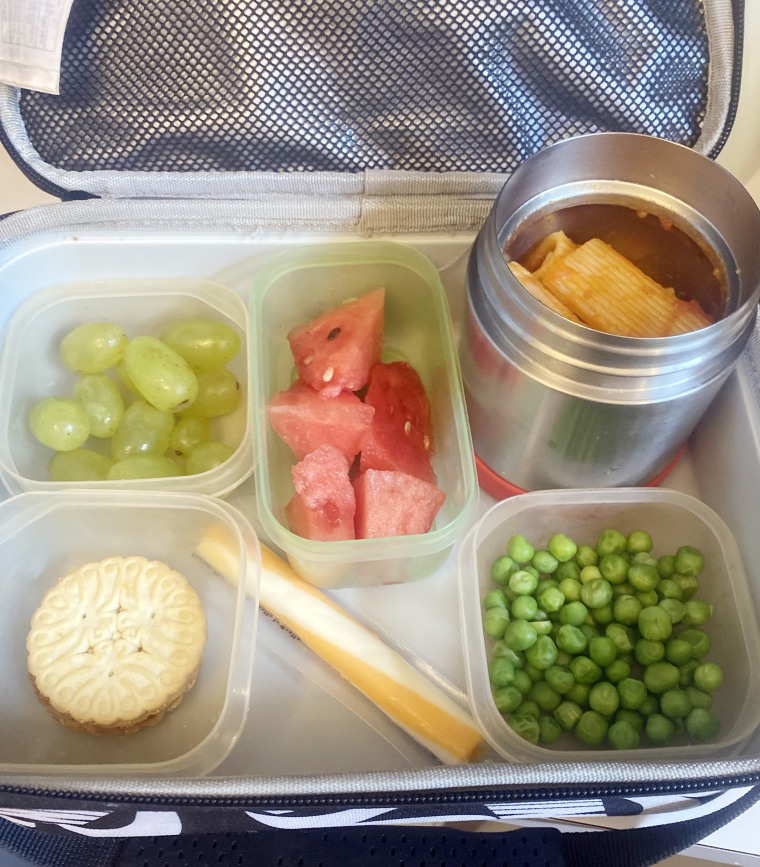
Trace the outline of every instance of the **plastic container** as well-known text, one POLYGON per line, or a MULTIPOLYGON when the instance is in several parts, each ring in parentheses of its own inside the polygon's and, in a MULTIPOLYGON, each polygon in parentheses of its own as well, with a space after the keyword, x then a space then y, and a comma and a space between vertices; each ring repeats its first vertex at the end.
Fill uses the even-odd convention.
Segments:
MULTIPOLYGON (((64 283, 36 292, 18 307, 9 322, 0 363, 0 476, 11 494, 66 488, 137 490, 171 490, 221 495, 239 485, 252 472, 252 453, 247 391, 248 373, 247 317, 244 303, 230 288, 210 281, 197 279, 131 280, 64 283), (157 336, 165 326, 180 320, 206 316, 233 326, 241 338, 241 350, 228 366, 240 383, 243 397, 237 410, 213 421, 214 435, 234 449, 234 454, 219 467, 201 474, 157 479, 91 482, 51 482, 46 467, 54 452, 37 441, 28 430, 27 417, 32 406, 45 396, 69 396, 78 376, 63 365, 59 355, 60 341, 68 331, 87 321, 110 321, 120 326, 130 338, 146 334, 157 336)), ((108 441, 91 437, 86 446, 109 453, 108 441)), ((115 371, 106 371, 118 381, 115 371)))
POLYGON ((739 551, 730 529, 714 511, 690 495, 668 489, 622 488, 610 489, 553 490, 530 493, 501 502, 490 508, 464 539, 459 552, 460 609, 468 694, 473 714, 490 744, 503 757, 515 762, 648 760, 662 762, 708 759, 735 753, 760 724, 760 708, 755 698, 760 687, 760 631, 739 551), (520 532, 537 546, 545 545, 555 532, 564 532, 578 543, 595 544, 601 530, 612 527, 626 534, 636 529, 648 530, 654 540, 653 556, 674 553, 680 545, 692 544, 702 551, 706 560, 697 597, 714 606, 712 618, 705 627, 712 643, 707 658, 723 666, 725 679, 715 694, 713 708, 722 726, 713 740, 662 747, 642 745, 634 751, 587 747, 568 734, 550 746, 535 746, 515 733, 498 711, 492 697, 487 668, 493 640, 483 634, 481 602, 486 592, 495 587, 490 576, 491 563, 503 553, 509 537, 520 532))
POLYGON ((309 245, 273 258, 256 274, 251 297, 251 340, 256 488, 260 521, 267 534, 287 555, 294 568, 304 579, 323 587, 361 586, 417 580, 434 572, 463 533, 475 504, 476 486, 474 464, 449 311, 437 270, 425 256, 405 246, 386 242, 357 242, 341 244, 309 245), (409 361, 419 373, 429 398, 436 446, 433 462, 437 483, 447 496, 428 534, 331 542, 310 541, 289 531, 283 509, 294 493, 290 469, 294 461, 288 446, 270 429, 265 412, 272 394, 290 385, 295 370, 287 336, 289 331, 333 306, 379 286, 386 287, 384 357, 409 361))
POLYGON ((249 583, 257 596, 260 561, 258 543, 252 529, 238 511, 215 498, 183 493, 62 491, 19 495, 0 503, 0 556, 4 565, 0 579, 0 651, 4 663, 0 672, 0 771, 7 773, 138 775, 150 774, 199 776, 208 773, 224 759, 236 743, 247 716, 258 609, 257 598, 246 598, 244 580, 232 588, 193 553, 196 543, 208 527, 220 523, 228 529, 237 544, 241 577, 248 569, 255 579, 249 583), (138 555, 162 561, 182 573, 200 595, 208 626, 208 636, 197 680, 178 706, 158 723, 128 735, 97 736, 70 730, 55 720, 38 699, 27 673, 26 638, 32 617, 46 591, 71 568, 114 555, 138 555))

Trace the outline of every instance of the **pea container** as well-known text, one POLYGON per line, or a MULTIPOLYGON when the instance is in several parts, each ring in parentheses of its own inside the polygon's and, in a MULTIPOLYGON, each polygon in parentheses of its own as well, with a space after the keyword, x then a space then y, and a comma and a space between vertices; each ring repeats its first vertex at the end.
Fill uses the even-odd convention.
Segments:
MULTIPOLYGON (((8 321, 0 364, 0 477, 11 494, 65 489, 180 491, 222 496, 239 485, 252 473, 251 426, 248 409, 248 337, 245 304, 229 287, 204 278, 131 279, 65 281, 40 289, 19 304, 8 321), (54 451, 36 440, 29 428, 28 417, 37 400, 55 396, 70 397, 79 377, 61 361, 60 344, 66 333, 87 322, 110 322, 120 327, 130 339, 142 335, 158 337, 164 328, 183 319, 206 318, 230 325, 240 337, 240 351, 227 366, 237 380, 242 395, 236 410, 211 420, 213 438, 225 443, 233 452, 221 465, 194 475, 179 474, 164 478, 52 482, 47 468, 54 451)), ((117 384, 127 405, 136 398, 113 367, 104 373, 117 384)), ((84 446, 110 457, 110 439, 90 436, 84 446)))
POLYGON ((760 210, 740 183, 716 163, 686 147, 642 134, 600 133, 571 138, 549 146, 525 160, 505 184, 475 242, 468 263, 466 309, 459 348, 468 411, 481 486, 496 498, 537 489, 630 486, 662 479, 737 362, 754 326, 760 290, 760 210), (578 244, 600 236, 676 292, 694 296, 714 321, 711 325, 687 333, 661 337, 627 337, 602 332, 562 317, 528 293, 510 271, 507 261, 529 255, 541 239, 560 229, 578 244))
POLYGON ((183 777, 207 775, 225 759, 240 738, 248 715, 257 626, 260 555, 257 539, 247 519, 222 500, 204 495, 164 491, 99 491, 71 489, 19 494, 0 502, 0 552, 4 565, 0 579, 0 646, 3 662, 0 678, 3 700, 0 706, 0 773, 67 777, 72 775, 138 778, 155 775, 183 777), (70 729, 57 721, 39 699, 28 675, 26 640, 32 617, 47 591, 70 570, 109 557, 134 555, 162 562, 181 573, 198 594, 207 623, 207 638, 196 680, 175 708, 154 724, 129 734, 97 735, 70 729), (238 561, 237 585, 228 584, 195 553, 196 546, 210 531, 228 540, 230 556, 238 561))
MULTIPOLYGON (((692 762, 736 754, 760 724, 760 708, 755 698, 760 687, 760 630, 741 556, 731 531, 717 513, 690 494, 665 488, 634 488, 537 491, 503 500, 490 507, 464 538, 458 554, 459 601, 468 696, 473 715, 493 749, 502 757, 513 762, 610 761, 692 762), (613 528, 626 535, 636 530, 646 530, 653 539, 652 557, 674 554, 681 545, 695 546, 703 553, 705 564, 695 598, 712 606, 712 615, 703 628, 709 637, 710 649, 703 659, 721 665, 725 679, 712 695, 712 709, 721 724, 717 736, 696 742, 683 733, 666 746, 659 746, 643 736, 637 749, 613 749, 606 739, 598 746, 587 746, 570 733, 564 733, 551 745, 532 743, 516 733, 498 710, 493 697, 488 667, 496 641, 485 633, 483 625, 483 597, 498 586, 491 578, 491 565, 504 552, 511 536, 521 534, 541 550, 555 533, 564 533, 578 544, 595 545, 602 531, 613 528)), ((642 677, 635 669, 631 677, 642 677)))
POLYGON ((256 492, 261 525, 274 544, 286 553, 295 570, 308 581, 322 587, 343 587, 406 582, 430 575, 446 560, 473 515, 477 490, 474 463, 449 308, 437 269, 423 253, 393 242, 360 241, 347 243, 309 244, 274 257, 255 274, 250 301, 250 319, 256 492), (290 530, 284 508, 293 494, 291 468, 296 461, 286 444, 274 433, 267 419, 267 407, 274 393, 291 385, 296 373, 287 335, 291 330, 344 301, 381 286, 385 288, 384 360, 407 360, 419 374, 429 400, 435 442, 433 464, 437 485, 446 496, 431 529, 424 534, 327 542, 305 539, 290 530))

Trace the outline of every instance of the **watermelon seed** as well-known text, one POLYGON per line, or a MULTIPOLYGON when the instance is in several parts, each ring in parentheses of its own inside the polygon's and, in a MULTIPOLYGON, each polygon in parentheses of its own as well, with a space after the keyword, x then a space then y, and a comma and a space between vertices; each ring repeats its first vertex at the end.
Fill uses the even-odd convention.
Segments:
POLYGON ((312 363, 313 359, 313 355, 308 355, 310 356, 305 357, 303 361, 304 365, 308 365, 312 363))
POLYGON ((411 431, 411 421, 407 420, 404 425, 404 433, 408 435, 411 431))
POLYGON ((334 374, 334 370, 332 367, 328 367, 323 373, 322 378, 324 382, 328 382, 332 380, 334 374))
POLYGON ((341 332, 341 327, 334 327, 327 335, 327 340, 330 341, 334 340, 341 332))

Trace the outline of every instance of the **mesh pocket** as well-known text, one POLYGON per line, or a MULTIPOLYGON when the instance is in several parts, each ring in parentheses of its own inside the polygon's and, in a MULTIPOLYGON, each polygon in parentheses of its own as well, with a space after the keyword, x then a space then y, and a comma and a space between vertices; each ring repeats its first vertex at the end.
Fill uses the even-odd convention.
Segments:
POLYGON ((226 0, 219 2, 156 0, 75 0, 65 41, 60 96, 23 91, 20 103, 30 141, 44 161, 65 170, 209 171, 354 172, 371 170, 508 172, 543 145, 576 134, 605 130, 644 132, 690 145, 698 138, 707 100, 709 46, 700 0, 406 0, 226 0))

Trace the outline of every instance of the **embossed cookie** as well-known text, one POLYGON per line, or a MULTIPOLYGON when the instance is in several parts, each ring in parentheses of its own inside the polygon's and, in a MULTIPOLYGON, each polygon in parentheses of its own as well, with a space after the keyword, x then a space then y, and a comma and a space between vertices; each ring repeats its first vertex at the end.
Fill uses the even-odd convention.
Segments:
POLYGON ((207 637, 207 624, 200 598, 184 577, 164 563, 139 556, 113 557, 84 565, 63 576, 47 593, 33 616, 27 642, 29 674, 40 698, 56 719, 69 727, 96 734, 129 733, 156 722, 177 705, 195 682, 207 637))

